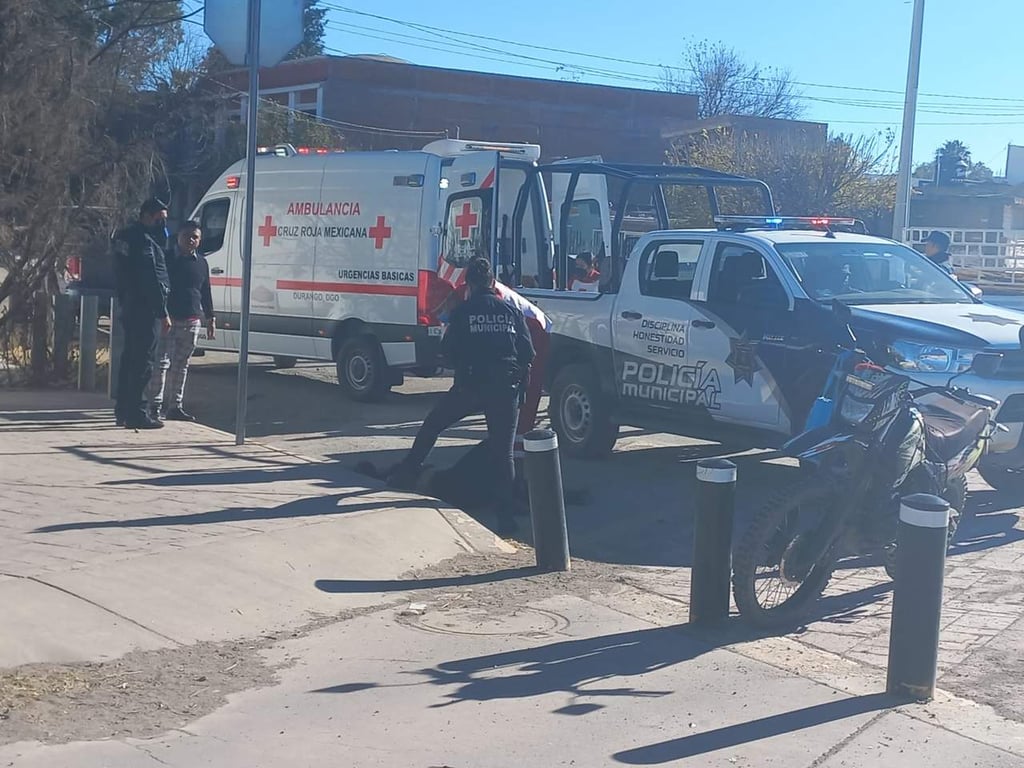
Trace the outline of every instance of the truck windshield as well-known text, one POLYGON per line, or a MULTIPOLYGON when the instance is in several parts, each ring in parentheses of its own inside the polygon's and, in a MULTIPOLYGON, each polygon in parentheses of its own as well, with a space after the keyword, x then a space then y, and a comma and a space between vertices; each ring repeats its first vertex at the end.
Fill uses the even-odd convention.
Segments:
POLYGON ((776 243, 775 248, 799 280, 810 298, 821 301, 839 300, 848 304, 874 304, 973 303, 972 299, 958 281, 918 252, 897 244, 828 241, 800 243, 776 243))

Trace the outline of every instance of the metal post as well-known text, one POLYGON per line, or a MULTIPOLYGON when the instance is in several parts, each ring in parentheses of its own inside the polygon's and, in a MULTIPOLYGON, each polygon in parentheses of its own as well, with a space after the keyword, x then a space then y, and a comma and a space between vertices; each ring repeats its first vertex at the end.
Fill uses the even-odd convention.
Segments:
POLYGON ((524 436, 524 461, 528 487, 537 568, 550 571, 570 571, 570 558, 557 436, 552 430, 534 430, 524 436))
POLYGON ((80 306, 79 352, 78 379, 78 390, 93 391, 96 387, 97 342, 98 326, 98 296, 92 295, 82 295, 80 306))
POLYGON ((915 493, 904 498, 901 505, 896 558, 896 575, 889 645, 887 688, 889 694, 926 702, 933 697, 935 688, 945 560, 948 544, 947 535, 950 507, 946 501, 936 496, 915 493))
POLYGON ((108 395, 111 399, 116 400, 118 396, 119 384, 119 376, 124 346, 124 336, 120 321, 121 308, 117 299, 112 297, 111 301, 110 322, 108 341, 109 362, 108 395))
POLYGON ((691 576, 689 622, 696 625, 708 625, 724 621, 728 618, 730 601, 731 551, 737 470, 733 462, 722 459, 701 460, 697 466, 698 489, 691 576))
POLYGON ((253 230, 254 222, 255 165, 257 145, 257 131, 259 92, 259 49, 261 0, 249 0, 248 40, 247 59, 249 71, 249 88, 247 118, 246 171, 246 185, 243 233, 240 334, 238 380, 236 398, 236 445, 243 445, 245 440, 247 400, 247 371, 249 336, 253 230))
POLYGON ((903 232, 909 225, 909 209, 916 114, 924 13, 924 0, 915 0, 914 4, 902 131, 901 136, 897 190, 894 214, 893 239, 903 243, 903 232))

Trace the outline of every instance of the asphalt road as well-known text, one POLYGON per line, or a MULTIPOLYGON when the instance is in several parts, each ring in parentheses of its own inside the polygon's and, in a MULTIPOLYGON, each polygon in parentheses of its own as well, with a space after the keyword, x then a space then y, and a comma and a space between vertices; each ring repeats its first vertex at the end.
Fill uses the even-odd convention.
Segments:
MULTIPOLYGON (((731 452, 717 444, 670 435, 624 429, 615 453, 605 461, 577 461, 563 458, 563 477, 570 503, 567 510, 572 548, 575 555, 602 562, 643 565, 681 565, 690 561, 696 460, 731 452)), ((254 358, 250 365, 247 436, 298 454, 330 459, 350 468, 367 459, 382 467, 397 461, 410 446, 422 419, 440 394, 450 386, 449 378, 409 378, 381 404, 358 404, 345 399, 335 381, 334 367, 301 362, 294 370, 276 370, 262 358, 254 358)), ((203 423, 234 432, 234 408, 237 366, 235 354, 211 353, 192 362, 186 405, 203 423)), ((794 472, 788 463, 762 451, 738 455, 740 477, 740 505, 745 511, 762 499, 766 489, 791 481, 794 472)), ((486 433, 481 416, 460 423, 444 435, 428 461, 438 467, 448 467, 486 433)), ((479 519, 490 522, 482 512, 479 519)))

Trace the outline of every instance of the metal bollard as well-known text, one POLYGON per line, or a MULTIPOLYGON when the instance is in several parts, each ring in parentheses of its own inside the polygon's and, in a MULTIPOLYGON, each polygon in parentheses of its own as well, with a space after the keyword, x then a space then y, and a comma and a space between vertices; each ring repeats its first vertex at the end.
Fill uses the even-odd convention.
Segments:
POLYGON ((887 693, 926 702, 933 697, 936 679, 945 560, 948 545, 947 536, 950 506, 945 500, 933 495, 915 494, 904 498, 901 503, 896 560, 896 576, 890 634, 887 683, 887 693))
POLYGON ((123 330, 120 326, 120 318, 121 309, 116 298, 112 298, 110 315, 109 352, 108 396, 115 401, 118 395, 119 375, 124 344, 124 337, 123 330))
POLYGON ((731 553, 737 471, 735 463, 722 459, 701 460, 697 466, 698 490, 691 575, 689 622, 696 625, 709 625, 724 621, 728 618, 730 601, 731 553))
POLYGON ((534 430, 524 436, 524 462, 528 488, 537 567, 549 571, 570 571, 570 558, 557 436, 552 430, 534 430))
POLYGON ((85 295, 81 296, 80 313, 79 344, 78 390, 91 391, 96 389, 97 344, 98 326, 98 297, 94 295, 85 295))

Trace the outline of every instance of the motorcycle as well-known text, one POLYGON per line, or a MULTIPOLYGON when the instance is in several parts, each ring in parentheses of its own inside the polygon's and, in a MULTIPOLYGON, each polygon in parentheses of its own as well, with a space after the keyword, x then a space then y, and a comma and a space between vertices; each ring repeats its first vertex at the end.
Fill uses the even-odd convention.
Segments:
MULTIPOLYGON (((943 497, 951 504, 950 541, 965 517, 967 492, 966 475, 981 459, 997 427, 994 417, 1000 402, 953 386, 956 375, 944 386, 925 386, 875 363, 857 344, 852 331, 847 327, 851 342, 840 348, 824 389, 808 417, 805 430, 787 443, 784 452, 800 461, 802 480, 774 495, 758 513, 741 538, 733 554, 733 588, 735 601, 742 617, 763 628, 801 623, 825 588, 838 561, 846 557, 880 556, 890 577, 895 577, 895 554, 900 498, 913 493, 929 493, 943 497)), ((978 354, 971 367, 987 376, 996 370, 1002 355, 978 354)))

